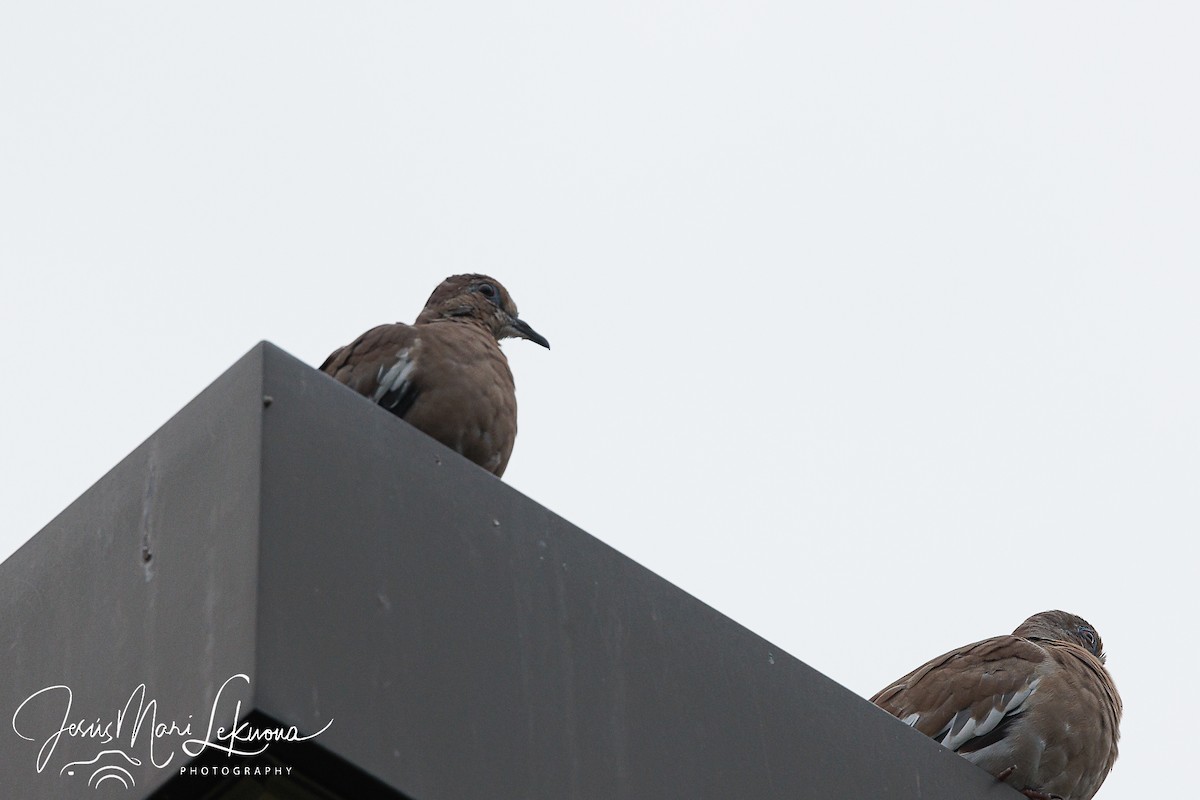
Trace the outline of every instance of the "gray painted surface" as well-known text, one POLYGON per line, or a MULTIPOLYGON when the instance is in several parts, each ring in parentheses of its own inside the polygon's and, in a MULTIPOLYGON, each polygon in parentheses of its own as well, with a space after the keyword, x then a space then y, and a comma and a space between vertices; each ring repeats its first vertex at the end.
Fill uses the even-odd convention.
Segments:
MULTIPOLYGON (((93 758, 103 747, 101 738, 62 735, 40 775, 34 766, 41 743, 63 724, 66 690, 49 691, 26 705, 15 724, 37 741, 23 741, 13 730, 13 716, 24 699, 42 688, 62 684, 73 692, 71 722, 111 722, 141 683, 160 723, 206 715, 224 678, 254 670, 261 421, 261 346, 257 346, 0 566, 0 641, 3 645, 0 699, 0 797, 33 800, 78 797, 137 797, 172 776, 172 769, 155 769, 148 760, 149 716, 133 749, 142 766, 109 759, 128 768, 136 786, 124 791, 113 778, 96 790, 86 786, 91 773, 81 766, 72 777, 58 771, 72 760, 93 758)), ((171 752, 165 739, 153 756, 161 764, 171 752)), ((132 718, 125 719, 122 740, 131 738, 132 718)))
MULTIPOLYGON (((99 710, 121 705, 138 682, 147 681, 163 707, 204 714, 221 682, 237 671, 252 675, 253 686, 238 695, 272 717, 311 731, 334 722, 316 741, 417 800, 521 798, 1019 798, 982 772, 353 393, 267 343, 255 349, 0 568, 4 641, 11 642, 0 682, 0 710, 7 714, 36 688, 63 681, 99 710), (143 530, 151 531, 151 572, 142 567, 140 544, 143 530)), ((0 729, 0 762, 6 786, 27 798, 97 796, 32 768, 36 746, 0 729)), ((141 797, 170 774, 145 767, 135 790, 103 789, 102 796, 141 797)))
POLYGON ((963 760, 910 730, 866 702, 353 393, 284 354, 268 351, 265 385, 275 401, 265 413, 259 705, 267 714, 312 729, 336 718, 321 743, 419 800, 519 798, 1005 798, 1018 796, 963 760))

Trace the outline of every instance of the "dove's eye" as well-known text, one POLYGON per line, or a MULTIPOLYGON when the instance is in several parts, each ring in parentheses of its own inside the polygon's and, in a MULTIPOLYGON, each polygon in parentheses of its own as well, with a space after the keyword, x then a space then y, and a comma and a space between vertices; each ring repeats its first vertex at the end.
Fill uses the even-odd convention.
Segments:
POLYGON ((1090 651, 1095 653, 1097 648, 1097 638, 1095 632, 1089 628, 1085 627, 1079 627, 1078 632, 1080 637, 1090 651))
POLYGON ((498 293, 495 287, 489 283, 479 284, 478 291, 490 300, 496 300, 498 293))

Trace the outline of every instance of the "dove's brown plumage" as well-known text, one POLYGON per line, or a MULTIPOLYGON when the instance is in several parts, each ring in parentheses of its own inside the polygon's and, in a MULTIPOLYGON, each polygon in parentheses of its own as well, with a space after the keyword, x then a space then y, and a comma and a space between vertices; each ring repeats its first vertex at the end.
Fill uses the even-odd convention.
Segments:
POLYGON ((549 348, 547 340, 518 318, 516 306, 503 286, 487 275, 452 275, 436 288, 414 325, 399 323, 377 326, 330 355, 320 369, 498 476, 503 474, 511 454, 517 430, 515 387, 509 365, 498 343, 501 338, 521 337, 549 348))
POLYGON ((953 650, 927 663, 873 696, 872 702, 1032 797, 1091 800, 1116 761, 1122 703, 1108 671, 1100 637, 1086 620, 1059 610, 1034 614, 1010 635, 995 637, 953 650))

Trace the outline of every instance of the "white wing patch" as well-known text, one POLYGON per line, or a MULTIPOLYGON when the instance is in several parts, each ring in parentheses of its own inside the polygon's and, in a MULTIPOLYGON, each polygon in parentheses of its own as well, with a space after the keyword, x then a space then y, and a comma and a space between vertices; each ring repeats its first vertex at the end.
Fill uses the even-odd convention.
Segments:
POLYGON ((397 360, 389 367, 380 366, 378 374, 378 385, 371 398, 377 403, 386 394, 393 391, 400 392, 415 368, 416 362, 412 355, 413 348, 409 347, 399 351, 396 355, 397 360))
POLYGON ((916 725, 920 718, 920 713, 914 712, 903 718, 901 721, 906 725, 913 727, 916 725))
POLYGON ((993 707, 982 720, 972 717, 969 709, 960 710, 951 720, 944 732, 944 737, 939 740, 944 746, 952 750, 956 750, 971 739, 984 736, 993 731, 1006 716, 1019 712, 1022 705, 1036 690, 1042 678, 1038 677, 1021 690, 1001 697, 999 707, 993 707))

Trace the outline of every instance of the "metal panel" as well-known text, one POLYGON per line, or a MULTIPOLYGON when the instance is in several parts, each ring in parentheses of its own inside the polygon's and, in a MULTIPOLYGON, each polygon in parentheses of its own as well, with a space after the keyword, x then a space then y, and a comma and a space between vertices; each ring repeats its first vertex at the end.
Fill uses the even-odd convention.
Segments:
MULTIPOLYGON (((71 721, 112 721, 140 684, 146 684, 146 704, 155 699, 158 722, 203 716, 213 703, 221 683, 232 674, 254 671, 261 422, 261 345, 251 351, 0 566, 0 637, 4 661, 0 673, 0 792, 4 797, 31 800, 97 796, 85 768, 71 776, 58 773, 70 761, 94 757, 102 743, 98 737, 61 736, 41 775, 34 768, 38 750, 51 731, 63 725, 64 690, 49 691, 27 704, 15 724, 36 738, 28 742, 14 734, 12 716, 24 700, 42 688, 62 684, 72 691, 71 721)), ((121 796, 140 797, 172 776, 172 770, 154 768, 148 757, 148 724, 136 742, 141 766, 125 763, 136 785, 121 796)), ((114 779, 103 786, 102 796, 117 796, 114 779)), ((129 740, 133 721, 126 719, 122 738, 129 740)), ((165 760, 168 748, 160 744, 155 759, 165 760)))
POLYGON ((521 798, 938 798, 1007 798, 1019 795, 896 720, 348 390, 283 353, 267 348, 265 385, 274 402, 265 412, 258 706, 266 713, 314 731, 333 719, 321 743, 418 800, 521 798))

